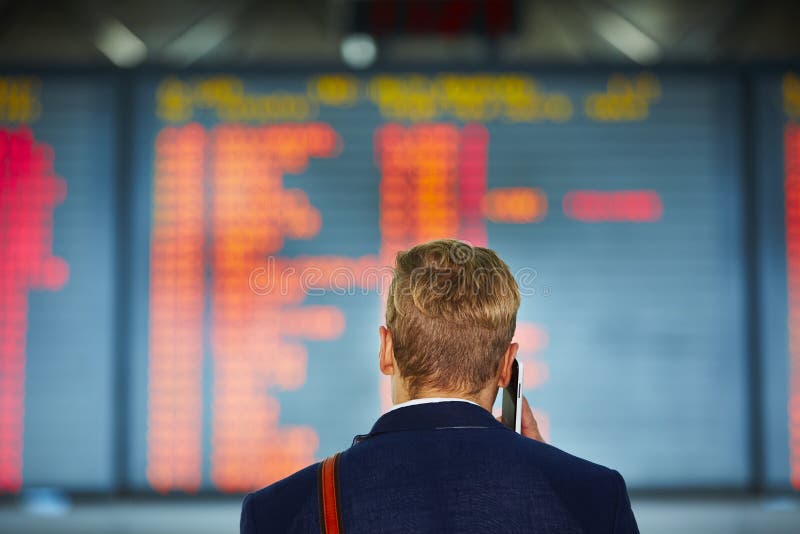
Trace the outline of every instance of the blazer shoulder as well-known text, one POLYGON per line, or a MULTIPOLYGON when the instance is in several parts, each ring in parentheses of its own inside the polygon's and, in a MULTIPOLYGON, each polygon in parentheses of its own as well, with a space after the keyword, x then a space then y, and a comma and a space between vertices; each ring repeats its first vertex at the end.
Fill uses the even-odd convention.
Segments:
POLYGON ((577 472, 594 481, 602 480, 614 484, 619 473, 605 466, 574 455, 552 445, 540 442, 519 436, 517 441, 521 442, 526 449, 528 453, 545 462, 545 465, 550 465, 557 466, 560 470, 565 469, 572 472, 577 472))
POLYGON ((320 463, 318 462, 270 485, 247 495, 243 501, 240 525, 240 534, 254 534, 260 532, 282 532, 301 531, 306 529, 297 526, 310 521, 318 521, 316 514, 318 506, 317 497, 317 474, 320 463))
POLYGON ((526 439, 523 447, 533 460, 529 465, 534 465, 547 479, 550 485, 560 496, 564 504, 584 525, 584 530, 592 532, 600 525, 604 526, 600 529, 618 533, 638 532, 632 511, 624 479, 618 471, 573 455, 553 446, 526 439))

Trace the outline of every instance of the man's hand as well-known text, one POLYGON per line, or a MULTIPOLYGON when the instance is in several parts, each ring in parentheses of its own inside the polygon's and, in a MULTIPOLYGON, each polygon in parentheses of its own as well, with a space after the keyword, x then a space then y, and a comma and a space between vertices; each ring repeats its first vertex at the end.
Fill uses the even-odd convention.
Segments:
POLYGON ((526 437, 545 443, 545 441, 541 434, 536 420, 532 412, 532 410, 525 396, 522 394, 522 404, 521 425, 521 434, 526 437))
MULTIPOLYGON (((543 443, 546 443, 541 434, 538 427, 538 424, 532 412, 532 410, 525 396, 522 396, 521 431, 521 435, 543 443)), ((502 423, 502 416, 497 416, 496 419, 502 423)))

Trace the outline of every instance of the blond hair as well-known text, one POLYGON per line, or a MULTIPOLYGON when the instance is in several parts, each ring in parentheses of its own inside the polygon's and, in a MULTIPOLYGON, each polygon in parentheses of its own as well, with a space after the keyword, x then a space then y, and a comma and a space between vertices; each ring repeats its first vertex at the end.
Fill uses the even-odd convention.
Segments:
POLYGON ((497 374, 502 357, 514 335, 520 299, 518 287, 508 267, 494 251, 454 240, 437 240, 415 246, 409 250, 397 252, 395 273, 388 292, 385 323, 392 335, 395 357, 402 377, 406 380, 409 393, 413 398, 423 389, 441 390, 473 395, 483 389, 497 374))

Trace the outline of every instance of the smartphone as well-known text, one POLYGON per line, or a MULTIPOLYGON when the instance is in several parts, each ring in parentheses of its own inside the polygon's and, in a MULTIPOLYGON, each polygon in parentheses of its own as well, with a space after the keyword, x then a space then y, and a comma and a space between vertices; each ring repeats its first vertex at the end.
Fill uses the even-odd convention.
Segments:
POLYGON ((521 406, 522 402, 521 397, 522 393, 523 373, 523 364, 515 359, 512 364, 511 377, 507 387, 503 389, 502 414, 502 419, 504 424, 518 433, 521 433, 521 406))

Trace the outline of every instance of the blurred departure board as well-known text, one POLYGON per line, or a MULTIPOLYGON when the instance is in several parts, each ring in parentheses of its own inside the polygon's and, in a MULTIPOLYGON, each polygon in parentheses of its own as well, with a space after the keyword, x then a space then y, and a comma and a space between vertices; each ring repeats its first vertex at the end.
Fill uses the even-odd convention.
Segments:
POLYGON ((55 76, 21 76, 0 74, 0 494, 43 485, 85 490, 99 490, 112 488, 112 318, 114 233, 113 87, 106 78, 55 76))
POLYGON ((734 77, 650 72, 549 73, 453 73, 349 75, 221 75, 141 78, 135 89, 133 293, 129 476, 134 486, 162 491, 246 491, 269 483, 350 444, 354 434, 365 432, 388 405, 387 382, 378 372, 376 357, 386 283, 395 252, 431 238, 454 237, 496 249, 513 269, 524 295, 516 333, 526 370, 525 391, 553 445, 621 470, 632 487, 737 487, 748 480, 744 286, 738 87, 734 77))
POLYGON ((800 224, 800 71, 760 75, 755 81, 756 121, 756 149, 759 207, 759 282, 762 353, 762 427, 764 439, 764 462, 766 483, 770 486, 800 488, 800 343, 800 224))

